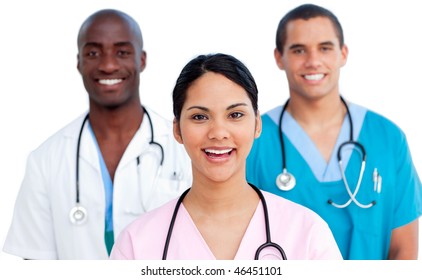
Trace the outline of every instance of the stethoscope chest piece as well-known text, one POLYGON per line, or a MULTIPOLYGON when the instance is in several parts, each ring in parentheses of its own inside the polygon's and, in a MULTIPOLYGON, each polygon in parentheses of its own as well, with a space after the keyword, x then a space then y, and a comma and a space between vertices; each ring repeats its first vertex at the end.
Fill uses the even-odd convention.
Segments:
MULTIPOLYGON (((70 210, 69 214, 69 218, 72 224, 77 225, 81 225, 86 223, 88 216, 87 209, 80 205, 79 195, 80 197, 79 170, 79 158, 82 134, 84 127, 89 118, 89 114, 87 114, 84 119, 81 126, 77 142, 76 153, 76 203, 74 207, 70 210)), ((164 150, 160 143, 154 141, 154 131, 152 122, 151 118, 149 114, 145 108, 143 109, 148 119, 150 125, 151 135, 151 140, 149 144, 153 144, 159 147, 161 154, 161 159, 158 173, 160 172, 164 159, 164 150)), ((137 159, 139 164, 139 156, 137 159)))
POLYGON ((70 220, 72 223, 73 224, 77 225, 81 225, 85 223, 87 220, 87 211, 83 206, 77 205, 71 209, 69 215, 70 220))
POLYGON ((295 177, 290 173, 285 170, 283 170, 283 172, 277 176, 276 180, 276 184, 279 189, 283 191, 289 191, 293 189, 295 187, 296 183, 295 177))

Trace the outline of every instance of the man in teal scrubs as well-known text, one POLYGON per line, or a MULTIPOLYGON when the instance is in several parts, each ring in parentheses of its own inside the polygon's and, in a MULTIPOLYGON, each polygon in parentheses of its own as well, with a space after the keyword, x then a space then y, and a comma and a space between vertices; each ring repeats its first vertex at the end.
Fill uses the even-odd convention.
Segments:
POLYGON ((418 219, 422 212, 422 186, 412 161, 405 135, 393 122, 365 108, 342 99, 339 89, 340 69, 347 63, 348 49, 344 42, 342 28, 335 15, 324 8, 308 4, 292 9, 279 23, 274 54, 278 67, 285 72, 289 84, 290 98, 288 102, 271 110, 262 116, 263 128, 261 136, 255 142, 247 161, 247 175, 248 181, 264 189, 306 206, 318 213, 329 225, 335 237, 344 259, 418 259, 418 219), (295 176, 295 186, 290 190, 276 182, 283 169, 295 176), (353 143, 345 145, 339 150, 341 144, 353 139, 353 143), (361 166, 366 152, 366 166, 361 166))

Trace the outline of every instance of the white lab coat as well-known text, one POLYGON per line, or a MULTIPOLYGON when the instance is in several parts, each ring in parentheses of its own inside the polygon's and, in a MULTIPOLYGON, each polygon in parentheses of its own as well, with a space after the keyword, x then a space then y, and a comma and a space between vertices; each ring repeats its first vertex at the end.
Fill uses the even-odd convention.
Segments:
MULTIPOLYGON (((75 206, 76 196, 76 153, 78 136, 84 116, 83 115, 55 134, 29 155, 24 179, 16 201, 13 219, 3 248, 4 252, 30 259, 107 259, 108 256, 104 240, 105 218, 105 194, 98 157, 97 148, 87 125, 85 127, 81 138, 79 175, 80 179, 80 203, 87 209, 88 219, 84 225, 75 225, 70 222, 69 212, 75 206)), ((146 116, 137 132, 127 148, 116 170, 113 185, 113 219, 115 240, 123 228, 142 213, 157 207, 177 196, 191 184, 191 164, 183 146, 175 141, 172 132, 172 124, 149 109, 154 131, 154 140, 164 147, 164 161, 160 176, 156 178, 157 170, 161 157, 158 146, 148 144, 151 138, 150 125, 146 116), (139 167, 136 158, 142 154, 140 163, 139 167)))

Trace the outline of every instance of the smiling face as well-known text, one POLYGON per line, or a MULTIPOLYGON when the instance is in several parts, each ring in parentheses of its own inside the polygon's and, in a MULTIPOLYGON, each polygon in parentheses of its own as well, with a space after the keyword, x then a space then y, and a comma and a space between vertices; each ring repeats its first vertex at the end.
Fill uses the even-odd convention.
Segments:
POLYGON ((245 181, 245 170, 246 158, 252 146, 254 139, 259 136, 261 128, 261 121, 259 115, 255 115, 252 105, 247 93, 243 88, 222 75, 211 72, 207 72, 191 84, 187 91, 186 98, 181 111, 180 122, 174 121, 174 132, 176 140, 180 143, 184 144, 185 148, 191 159, 194 179, 205 180, 215 182, 224 182, 230 179, 237 178, 245 181))
POLYGON ((145 67, 146 59, 146 54, 142 50, 142 41, 141 34, 135 23, 119 14, 111 13, 100 15, 85 23, 80 32, 78 39, 78 70, 82 76, 85 87, 89 95, 91 106, 96 106, 110 108, 119 107, 131 102, 139 102, 139 76, 145 67))
POLYGON ((275 53, 275 57, 278 67, 286 72, 289 84, 290 93, 292 97, 298 96, 298 97, 314 99, 329 95, 339 95, 339 82, 340 68, 346 64, 348 51, 346 46, 340 47, 340 43, 332 23, 327 17, 316 17, 307 20, 298 19, 289 22, 286 29, 287 32, 286 41, 283 47, 283 56, 276 48, 275 53))

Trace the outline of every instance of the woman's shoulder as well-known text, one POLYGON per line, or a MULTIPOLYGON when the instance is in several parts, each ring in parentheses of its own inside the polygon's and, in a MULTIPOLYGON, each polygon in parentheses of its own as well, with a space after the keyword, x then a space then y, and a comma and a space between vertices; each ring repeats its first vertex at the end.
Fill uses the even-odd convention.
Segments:
POLYGON ((146 233, 154 233, 156 229, 162 230, 164 223, 168 224, 171 219, 177 199, 173 199, 159 207, 156 208, 143 214, 136 219, 126 227, 126 231, 132 234, 138 235, 146 233))
POLYGON ((269 192, 261 190, 266 200, 268 209, 271 214, 274 215, 286 218, 298 220, 305 220, 317 222, 321 221, 325 223, 325 221, 315 212, 307 207, 287 199, 269 192), (276 214, 279 213, 279 215, 276 214))

